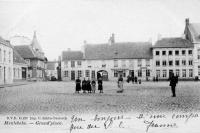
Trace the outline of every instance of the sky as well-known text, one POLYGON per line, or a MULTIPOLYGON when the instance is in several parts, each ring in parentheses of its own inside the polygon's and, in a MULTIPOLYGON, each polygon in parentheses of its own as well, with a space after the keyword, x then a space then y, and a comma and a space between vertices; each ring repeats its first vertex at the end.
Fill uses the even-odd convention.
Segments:
MULTIPOLYGON (((53 60, 57 59, 61 52, 69 48, 72 50, 81 50, 84 40, 91 44, 107 43, 111 34, 114 33, 116 42, 138 42, 151 40, 155 42, 158 35, 165 37, 182 37, 185 25, 185 18, 189 18, 191 23, 200 23, 200 0, 0 0, 0 36, 6 39, 11 40, 17 36, 23 36, 31 40, 33 36, 33 32, 37 31, 37 38, 48 60, 53 60)), ((18 42, 14 45, 20 45, 18 42)))

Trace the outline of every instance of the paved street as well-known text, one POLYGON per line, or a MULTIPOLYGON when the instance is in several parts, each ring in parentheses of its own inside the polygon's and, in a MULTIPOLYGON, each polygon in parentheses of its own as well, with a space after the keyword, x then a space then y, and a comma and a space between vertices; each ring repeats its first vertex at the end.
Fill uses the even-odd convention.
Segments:
POLYGON ((161 82, 157 83, 151 82, 145 82, 140 85, 139 84, 125 83, 125 92, 120 94, 116 92, 116 82, 104 82, 104 94, 95 93, 97 94, 83 94, 82 92, 79 94, 74 94, 74 88, 75 86, 73 82, 37 82, 32 84, 17 86, 12 87, 0 88, 0 114, 12 114, 10 113, 19 114, 26 114, 63 113, 84 113, 88 112, 89 113, 100 112, 104 113, 109 112, 124 113, 141 111, 139 112, 147 112, 168 111, 166 112, 179 111, 183 112, 186 111, 200 111, 200 82, 179 82, 177 89, 177 97, 172 99, 171 95, 171 91, 169 87, 169 82, 161 82))

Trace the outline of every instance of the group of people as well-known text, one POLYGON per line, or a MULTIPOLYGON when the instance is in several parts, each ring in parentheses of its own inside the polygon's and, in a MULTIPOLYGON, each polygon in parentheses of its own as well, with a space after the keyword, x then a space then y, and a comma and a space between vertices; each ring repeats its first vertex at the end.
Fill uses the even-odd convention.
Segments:
MULTIPOLYGON (((87 93, 95 93, 96 89, 96 82, 94 78, 91 82, 89 78, 86 80, 85 81, 85 77, 82 82, 79 77, 75 80, 76 85, 75 90, 76 93, 79 93, 82 89, 83 93, 89 92, 87 93)), ((101 77, 99 78, 97 84, 98 82, 98 89, 100 93, 103 93, 103 82, 101 77)))
POLYGON ((133 77, 129 75, 128 74, 127 79, 128 84, 131 80, 133 84, 134 83, 137 84, 138 83, 138 79, 135 75, 135 77, 133 77))

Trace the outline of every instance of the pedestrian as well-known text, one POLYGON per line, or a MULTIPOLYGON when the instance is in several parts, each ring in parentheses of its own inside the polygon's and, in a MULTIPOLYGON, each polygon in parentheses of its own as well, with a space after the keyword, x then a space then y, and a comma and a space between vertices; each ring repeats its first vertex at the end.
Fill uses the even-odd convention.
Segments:
POLYGON ((82 87, 83 93, 85 93, 87 89, 85 77, 82 82, 82 87))
POLYGON ((170 83, 172 93, 172 97, 176 97, 176 84, 178 83, 178 79, 175 75, 174 77, 174 73, 171 74, 170 83))
POLYGON ((98 80, 98 90, 101 92, 99 93, 103 93, 103 82, 101 76, 98 80))
POLYGON ((88 93, 91 93, 91 82, 89 78, 88 79, 86 82, 88 83, 86 83, 87 85, 87 89, 88 93))
POLYGON ((134 79, 136 84, 137 84, 138 81, 136 76, 134 79))
POLYGON ((94 93, 95 93, 96 87, 96 82, 94 78, 91 83, 92 91, 94 93))
POLYGON ((121 74, 119 78, 118 79, 118 83, 117 81, 118 85, 119 91, 118 89, 117 93, 122 93, 124 91, 123 84, 123 78, 121 74))
POLYGON ((78 94, 81 89, 81 79, 80 81, 79 76, 75 81, 76 85, 76 87, 75 94, 77 92, 78 94))
POLYGON ((131 76, 131 80, 134 85, 134 76, 131 76))

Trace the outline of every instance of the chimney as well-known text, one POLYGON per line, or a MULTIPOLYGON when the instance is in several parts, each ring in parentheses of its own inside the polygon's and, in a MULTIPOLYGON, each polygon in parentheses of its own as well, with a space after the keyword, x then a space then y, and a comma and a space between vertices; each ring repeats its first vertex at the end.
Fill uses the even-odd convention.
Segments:
POLYGON ((186 26, 190 25, 189 24, 189 18, 186 18, 185 21, 186 26))
POLYGON ((115 43, 115 36, 113 32, 110 38, 109 37, 108 44, 110 44, 111 45, 115 43))

